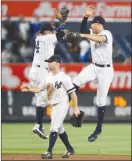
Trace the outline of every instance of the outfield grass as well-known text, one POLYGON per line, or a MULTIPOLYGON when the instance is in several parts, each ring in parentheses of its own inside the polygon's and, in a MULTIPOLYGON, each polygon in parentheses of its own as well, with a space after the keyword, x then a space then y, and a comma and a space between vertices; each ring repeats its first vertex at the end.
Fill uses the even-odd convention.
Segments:
MULTIPOLYGON (((113 155, 131 155, 131 124, 104 124, 103 131, 102 133, 96 142, 91 143, 87 141, 88 136, 89 136, 94 129, 95 128, 95 124, 90 124, 86 123, 88 124, 83 124, 83 128, 74 128, 69 124, 65 124, 65 128, 67 132, 69 135, 69 139, 74 148, 75 148, 76 154, 95 154, 100 155, 98 154, 113 155)), ((2 126, 2 153, 23 153, 27 154, 31 153, 36 154, 40 154, 46 151, 47 149, 48 144, 48 140, 43 140, 39 138, 38 137, 38 136, 33 134, 32 132, 32 128, 35 124, 23 123, 16 123, 18 124, 10 123, 3 123, 2 126)), ((54 153, 59 154, 63 154, 65 150, 64 146, 58 138, 56 145, 54 149, 54 153)), ((49 131, 49 124, 45 124, 45 129, 48 133, 49 131)))

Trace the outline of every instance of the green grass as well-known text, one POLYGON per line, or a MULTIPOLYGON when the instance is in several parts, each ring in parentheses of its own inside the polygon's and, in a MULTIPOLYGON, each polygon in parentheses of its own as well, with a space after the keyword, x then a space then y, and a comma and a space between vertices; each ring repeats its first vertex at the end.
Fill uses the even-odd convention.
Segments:
MULTIPOLYGON (((75 148, 76 154, 94 154, 101 155, 99 154, 110 155, 131 155, 131 125, 129 124, 104 124, 102 134, 101 134, 96 142, 91 143, 87 141, 88 136, 89 136, 94 129, 95 128, 95 124, 90 124, 86 123, 88 124, 83 124, 83 128, 74 128, 69 124, 65 124, 65 128, 69 136, 69 139, 74 148, 75 148)), ((2 153, 23 153, 27 154, 31 153, 36 154, 40 154, 46 151, 48 146, 48 140, 43 140, 39 138, 38 137, 38 136, 33 134, 32 132, 32 128, 35 124, 23 123, 18 124, 10 123, 12 124, 7 123, 3 123, 2 126, 2 153)), ((58 139, 55 146, 54 151, 55 154, 63 154, 65 150, 64 146, 59 139, 58 139)), ((45 129, 48 133, 49 131, 49 124, 45 124, 45 129)))

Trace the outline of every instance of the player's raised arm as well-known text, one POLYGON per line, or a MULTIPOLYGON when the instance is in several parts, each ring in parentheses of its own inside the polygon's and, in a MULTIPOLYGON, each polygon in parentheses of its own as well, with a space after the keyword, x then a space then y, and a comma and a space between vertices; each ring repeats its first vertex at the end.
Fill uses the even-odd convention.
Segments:
POLYGON ((91 5, 89 5, 86 10, 85 13, 85 15, 81 23, 80 29, 80 33, 85 33, 89 34, 90 32, 90 23, 87 23, 88 18, 92 16, 93 16, 95 10, 95 6, 91 5))
POLYGON ((106 30, 104 30, 104 26, 105 22, 104 18, 100 16, 95 16, 91 23, 91 29, 93 34, 80 34, 81 37, 84 37, 92 41, 99 42, 106 42, 111 36, 110 37, 110 32, 109 32, 106 30))
POLYGON ((64 31, 64 33, 67 33, 68 32, 67 27, 65 22, 67 18, 69 13, 69 9, 65 6, 63 6, 60 10, 59 12, 56 8, 53 8, 54 16, 55 18, 59 20, 59 26, 57 26, 56 31, 57 32, 64 31))
POLYGON ((68 30, 65 22, 68 16, 69 11, 67 7, 65 6, 63 6, 60 10, 59 12, 56 8, 53 8, 54 17, 59 20, 59 24, 56 28, 56 34, 57 40, 60 40, 64 38, 62 37, 66 36, 64 35, 68 33, 68 30))

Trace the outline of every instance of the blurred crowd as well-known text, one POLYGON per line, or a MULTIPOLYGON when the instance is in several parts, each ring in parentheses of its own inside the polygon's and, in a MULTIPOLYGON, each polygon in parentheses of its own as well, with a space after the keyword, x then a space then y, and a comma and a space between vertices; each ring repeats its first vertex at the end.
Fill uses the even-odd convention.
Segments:
MULTIPOLYGON (((27 63, 28 62, 32 62, 34 49, 34 40, 38 31, 39 31, 42 22, 41 22, 39 17, 38 16, 34 16, 33 20, 29 21, 26 21, 23 16, 19 17, 18 21, 12 21, 11 16, 8 16, 6 20, 2 21, 1 28, 1 53, 2 63, 10 63, 23 62, 27 63)), ((89 41, 86 39, 82 39, 76 50, 69 50, 66 43, 63 41, 57 43, 55 49, 55 53, 59 53, 61 56, 63 62, 78 62, 83 63, 91 61, 91 53, 89 41)), ((130 64, 131 62, 131 46, 128 42, 129 42, 130 36, 128 35, 127 39, 121 38, 119 38, 117 34, 114 39, 113 48, 113 61, 116 62, 122 62, 126 64, 130 64), (127 43, 127 48, 124 53, 122 49, 122 43, 120 43, 120 39, 124 40, 125 46, 127 43)))

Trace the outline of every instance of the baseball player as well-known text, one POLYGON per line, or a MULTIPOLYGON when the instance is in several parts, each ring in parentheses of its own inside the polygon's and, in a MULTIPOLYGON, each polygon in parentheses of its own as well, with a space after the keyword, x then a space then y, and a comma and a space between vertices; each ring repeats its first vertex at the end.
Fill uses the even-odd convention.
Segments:
MULTIPOLYGON (((55 28, 50 23, 44 24, 45 25, 41 27, 40 32, 37 36, 35 40, 35 47, 34 56, 31 69, 29 74, 30 84, 31 87, 36 87, 44 78, 45 80, 48 74, 48 63, 45 62, 44 60, 45 60, 52 56, 54 53, 55 44, 64 37, 65 33, 67 33, 67 29, 65 24, 64 26, 64 22, 67 18, 69 11, 65 6, 63 6, 60 11, 59 15, 60 21, 60 26, 56 29, 57 33, 55 32, 55 28)), ((49 138, 48 137, 45 133, 42 127, 43 116, 44 114, 44 110, 47 105, 46 100, 47 100, 47 96, 46 89, 44 92, 44 90, 37 93, 35 94, 37 99, 36 110, 36 125, 34 126, 32 131, 36 134, 38 134, 41 138, 45 139, 49 138)), ((58 14, 55 9, 53 11, 55 15, 58 14)), ((26 85, 24 84, 19 88, 22 88, 26 85)))
POLYGON ((67 148, 67 152, 61 157, 63 158, 67 158, 71 155, 74 154, 74 150, 70 143, 69 142, 68 137, 63 125, 63 122, 67 114, 69 107, 69 99, 68 95, 70 94, 72 102, 73 102, 73 111, 76 116, 78 116, 80 113, 77 102, 77 97, 75 92, 75 88, 69 76, 67 76, 64 72, 60 71, 60 66, 61 60, 59 56, 57 55, 52 55, 48 60, 44 60, 49 63, 49 68, 52 72, 52 73, 47 79, 46 84, 45 81, 39 84, 38 87, 33 88, 26 86, 22 89, 23 93, 25 90, 25 92, 30 91, 28 92, 33 92, 37 93, 43 90, 47 89, 48 93, 48 99, 49 103, 52 107, 51 118, 51 125, 50 130, 49 145, 48 149, 46 153, 42 154, 42 158, 45 159, 51 159, 53 158, 52 153, 53 148, 57 139, 58 134, 60 138, 66 147, 67 148))
MULTIPOLYGON (((66 32, 62 31, 53 34, 54 29, 50 23, 45 23, 44 26, 41 27, 40 32, 36 37, 35 42, 35 47, 34 56, 31 69, 29 73, 29 75, 30 83, 31 87, 36 87, 44 78, 45 80, 48 74, 48 64, 45 60, 51 57, 54 53, 55 44, 56 42, 64 37, 65 33, 66 32)), ((44 114, 44 110, 47 105, 46 99, 47 101, 47 95, 46 90, 44 90, 37 93, 35 95, 37 99, 36 110, 36 123, 32 131, 36 134, 38 134, 41 138, 45 139, 49 138, 48 137, 45 133, 42 127, 43 116, 44 114)), ((23 88, 24 84, 20 87, 23 88)))
POLYGON ((92 142, 96 140, 101 132, 102 132, 102 126, 104 118, 106 107, 105 109, 106 104, 106 100, 110 85, 112 81, 113 77, 114 69, 113 71, 112 54, 112 46, 113 40, 112 35, 110 31, 104 29, 104 27, 105 21, 103 17, 97 16, 94 17, 91 23, 91 29, 87 28, 87 19, 94 14, 94 6, 88 6, 85 17, 84 18, 81 25, 81 29, 83 29, 84 34, 80 34, 81 36, 86 38, 90 41, 91 47, 91 49, 92 63, 84 68, 74 80, 74 84, 76 88, 78 88, 84 84, 88 83, 88 82, 96 80, 97 82, 97 100, 98 114, 98 118, 97 125, 94 132, 88 137, 88 141, 92 142))

